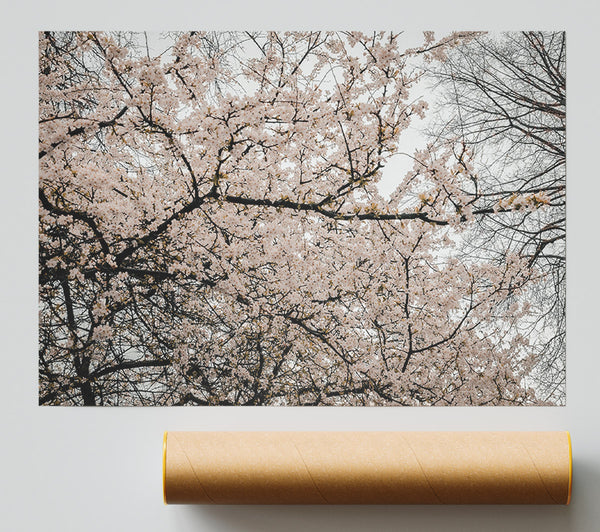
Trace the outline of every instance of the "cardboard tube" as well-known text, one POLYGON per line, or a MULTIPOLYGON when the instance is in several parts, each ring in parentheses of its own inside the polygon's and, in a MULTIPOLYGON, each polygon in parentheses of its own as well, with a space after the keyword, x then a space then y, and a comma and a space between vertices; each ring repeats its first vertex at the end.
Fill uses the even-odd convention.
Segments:
POLYGON ((220 504, 569 504, 571 488, 571 450, 569 432, 169 432, 164 435, 163 482, 165 503, 220 504))

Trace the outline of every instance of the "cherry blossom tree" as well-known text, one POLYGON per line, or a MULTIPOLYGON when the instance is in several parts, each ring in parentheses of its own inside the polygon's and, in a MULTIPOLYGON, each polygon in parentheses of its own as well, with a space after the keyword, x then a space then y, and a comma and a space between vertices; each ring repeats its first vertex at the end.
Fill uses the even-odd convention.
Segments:
POLYGON ((169 34, 165 51, 152 53, 146 35, 125 33, 49 32, 40 34, 40 393, 40 404, 101 405, 438 405, 537 404, 541 401, 526 381, 536 363, 535 352, 517 326, 533 312, 523 295, 543 281, 535 261, 509 246, 492 257, 459 257, 457 244, 482 218, 519 210, 533 213, 548 207, 548 196, 532 190, 482 207, 472 201, 473 153, 466 144, 431 145, 415 153, 415 169, 399 179, 395 192, 387 199, 377 187, 387 160, 395 153, 412 118, 424 115, 428 103, 411 98, 410 89, 424 74, 419 61, 445 61, 448 51, 474 36, 457 32, 437 41, 427 32, 421 46, 406 49, 401 34, 344 32, 190 33, 169 34))

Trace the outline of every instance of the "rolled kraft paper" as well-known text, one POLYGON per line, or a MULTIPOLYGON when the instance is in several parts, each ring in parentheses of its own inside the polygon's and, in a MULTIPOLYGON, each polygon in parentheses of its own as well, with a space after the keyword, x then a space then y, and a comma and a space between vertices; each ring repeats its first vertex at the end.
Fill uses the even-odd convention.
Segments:
POLYGON ((570 438, 568 432, 167 432, 164 439, 163 466, 164 497, 166 503, 229 504, 569 504, 571 488, 571 455, 570 438))

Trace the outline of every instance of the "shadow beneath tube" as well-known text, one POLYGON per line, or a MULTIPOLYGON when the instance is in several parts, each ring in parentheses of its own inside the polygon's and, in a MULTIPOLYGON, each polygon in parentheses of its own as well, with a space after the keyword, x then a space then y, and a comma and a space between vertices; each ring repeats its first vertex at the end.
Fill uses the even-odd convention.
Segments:
POLYGON ((537 530, 562 532, 573 530, 572 525, 573 506, 495 506, 491 505, 471 506, 286 506, 199 506, 182 509, 187 515, 187 520, 196 522, 201 530, 259 532, 279 531, 294 532, 338 531, 351 532, 366 531, 381 532, 405 530, 423 532, 433 531, 456 532, 470 530, 489 532, 523 531, 530 532, 537 530))

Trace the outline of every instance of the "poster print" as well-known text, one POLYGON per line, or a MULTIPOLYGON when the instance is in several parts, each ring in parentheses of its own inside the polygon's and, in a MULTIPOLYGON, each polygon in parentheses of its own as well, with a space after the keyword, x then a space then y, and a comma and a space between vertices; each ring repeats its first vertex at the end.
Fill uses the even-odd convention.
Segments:
POLYGON ((39 404, 50 405, 559 405, 565 403, 565 38, 564 32, 409 34, 382 32, 208 32, 164 33, 41 32, 39 36, 39 305, 39 404))

